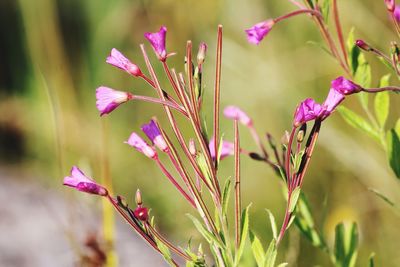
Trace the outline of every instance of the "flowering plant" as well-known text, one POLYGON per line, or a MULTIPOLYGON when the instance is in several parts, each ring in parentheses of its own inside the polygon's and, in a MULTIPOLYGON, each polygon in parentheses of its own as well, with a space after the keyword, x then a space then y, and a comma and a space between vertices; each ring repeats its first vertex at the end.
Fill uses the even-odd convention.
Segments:
MULTIPOLYGON (((223 140, 220 128, 220 91, 222 52, 222 26, 218 26, 214 87, 212 135, 209 136, 204 122, 202 105, 204 86, 202 82, 203 69, 207 48, 205 42, 199 45, 197 60, 193 60, 192 41, 187 41, 185 72, 178 72, 168 64, 168 58, 175 53, 167 53, 166 44, 167 27, 162 26, 158 32, 145 34, 145 38, 149 41, 168 79, 172 92, 163 88, 143 44, 141 49, 149 75, 114 48, 106 62, 135 77, 143 79, 157 93, 158 97, 143 96, 102 86, 96 90, 97 106, 101 116, 109 114, 122 104, 135 100, 140 100, 155 103, 163 106, 170 127, 178 145, 174 144, 171 135, 155 116, 141 128, 148 141, 134 131, 125 142, 154 162, 198 216, 188 215, 209 246, 210 257, 201 246, 196 251, 190 246, 182 249, 166 239, 158 230, 149 208, 144 204, 140 190, 136 192, 136 207, 131 208, 120 195, 114 196, 104 187, 85 175, 78 167, 72 167, 71 175, 64 178, 64 184, 83 192, 99 195, 107 199, 115 209, 146 242, 163 256, 171 266, 179 266, 183 260, 187 266, 239 266, 249 237, 255 263, 259 266, 275 267, 278 249, 289 227, 294 222, 301 232, 314 246, 328 252, 335 266, 354 266, 357 258, 358 231, 355 222, 349 230, 340 223, 336 229, 335 250, 331 250, 316 226, 302 187, 323 123, 337 110, 349 124, 364 131, 381 143, 389 156, 389 162, 396 176, 400 177, 400 157, 399 124, 387 133, 384 128, 388 116, 390 91, 399 92, 399 87, 389 86, 389 76, 383 76, 379 88, 371 88, 371 68, 360 50, 371 52, 382 58, 390 70, 400 77, 398 67, 399 51, 395 43, 390 57, 361 40, 355 41, 351 32, 347 46, 344 40, 336 1, 305 0, 303 4, 292 0, 298 9, 283 16, 258 23, 246 30, 248 41, 258 45, 279 22, 301 14, 308 14, 318 26, 328 46, 328 51, 343 69, 343 75, 332 80, 326 99, 321 104, 311 98, 301 101, 295 110, 290 131, 286 132, 279 146, 270 134, 266 135, 266 145, 256 130, 252 118, 237 106, 228 106, 223 111, 224 117, 233 120, 234 141, 230 142, 223 140), (242 209, 241 172, 241 155, 268 164, 281 179, 287 204, 281 228, 277 228, 274 216, 269 212, 273 237, 266 250, 249 225, 249 211, 251 204, 242 209), (370 122, 341 105, 343 100, 358 94, 363 108, 368 115, 370 122), (223 183, 218 173, 221 160, 229 156, 234 156, 234 179, 228 179, 223 183), (249 131, 259 151, 250 153, 241 146, 239 124, 249 131), (183 116, 192 129, 192 135, 188 138, 183 134, 177 121, 176 116, 183 116), (327 26, 330 7, 333 12, 335 30, 339 40, 337 46, 327 26), (234 197, 234 223, 230 222, 227 215, 231 193, 234 197), (368 94, 375 94, 375 109, 377 120, 372 116, 368 104, 368 94), (165 162, 165 157, 177 173, 177 178, 165 162), (211 198, 211 205, 205 198, 211 198)), ((392 16, 396 30, 400 29, 393 1, 385 1, 389 12, 392 16)))

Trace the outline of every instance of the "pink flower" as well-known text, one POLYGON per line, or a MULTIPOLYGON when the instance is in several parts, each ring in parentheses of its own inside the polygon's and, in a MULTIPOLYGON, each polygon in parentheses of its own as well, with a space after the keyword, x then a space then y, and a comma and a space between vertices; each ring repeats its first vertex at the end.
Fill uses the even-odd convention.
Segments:
POLYGON ((134 211, 134 213, 135 217, 141 221, 147 221, 148 219, 148 209, 145 207, 138 206, 134 211))
POLYGON ((157 156, 157 154, 155 150, 150 146, 138 135, 134 132, 130 135, 130 136, 127 142, 124 143, 126 143, 133 147, 146 156, 150 158, 155 159, 157 156))
POLYGON ((226 118, 237 120, 241 122, 243 124, 247 126, 251 126, 252 125, 252 121, 250 117, 243 111, 239 108, 235 106, 227 106, 224 110, 224 114, 226 118))
POLYGON ((395 0, 385 0, 385 2, 387 9, 389 12, 393 12, 395 9, 395 0))
POLYGON ((104 196, 108 195, 106 188, 105 188, 100 185, 99 185, 93 180, 85 175, 78 167, 74 166, 73 166, 71 170, 71 175, 69 176, 64 177, 63 185, 64 183, 64 185, 72 187, 80 191, 88 193, 93 194, 104 196))
POLYGON ((152 143, 156 145, 160 150, 165 152, 168 151, 168 147, 163 136, 162 135, 156 123, 152 120, 147 124, 143 124, 141 128, 142 130, 152 142, 152 143))
POLYGON ((322 109, 321 105, 317 103, 312 99, 308 98, 304 100, 304 101, 300 103, 295 112, 293 126, 298 127, 302 124, 315 119, 321 115, 322 109))
POLYGON ((115 90, 107 87, 102 86, 96 89, 96 100, 97 98, 96 104, 97 108, 100 112, 100 115, 103 116, 104 114, 108 114, 118 107, 119 105, 128 101, 133 98, 133 95, 129 93, 115 90))
POLYGON ((394 10, 393 15, 397 22, 400 23, 400 5, 396 5, 395 9, 394 10))
POLYGON ((331 88, 325 101, 322 106, 323 106, 324 112, 323 117, 325 118, 331 114, 334 110, 345 98, 344 94, 343 94, 334 88, 331 88))
POLYGON ((246 30, 245 31, 247 35, 248 42, 258 45, 263 39, 271 30, 275 23, 273 19, 268 19, 268 20, 255 24, 254 26, 246 30))
POLYGON ((342 76, 340 76, 331 82, 331 88, 335 89, 337 91, 342 94, 347 95, 353 94, 361 91, 362 89, 362 87, 360 85, 356 84, 351 81, 346 79, 342 76))
MULTIPOLYGON (((220 154, 220 158, 221 160, 228 156, 233 155, 234 155, 234 144, 230 142, 226 141, 222 141, 222 145, 220 154)), ((214 159, 216 158, 215 148, 214 139, 212 138, 209 142, 209 149, 211 157, 214 159)))
POLYGON ((166 36, 167 28, 163 25, 158 32, 152 33, 148 32, 144 34, 145 38, 149 41, 153 48, 157 56, 161 61, 165 61, 167 57, 166 46, 166 36))
POLYGON ((111 51, 110 55, 107 57, 106 62, 125 71, 134 76, 142 76, 142 72, 138 66, 134 64, 115 48, 114 47, 111 51))

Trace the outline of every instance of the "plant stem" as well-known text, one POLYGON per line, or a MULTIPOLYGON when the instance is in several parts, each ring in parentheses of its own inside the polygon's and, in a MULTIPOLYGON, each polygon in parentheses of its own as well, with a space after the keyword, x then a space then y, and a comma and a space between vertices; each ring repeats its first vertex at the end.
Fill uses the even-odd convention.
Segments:
POLYGON ((151 97, 138 95, 133 95, 133 100, 139 100, 152 103, 156 103, 161 104, 165 106, 171 107, 171 108, 175 109, 181 113, 186 117, 188 117, 188 115, 186 111, 180 106, 178 106, 170 101, 163 99, 165 100, 162 100, 158 98, 151 97))
POLYGON ((218 25, 217 41, 216 64, 215 78, 214 93, 214 105, 213 130, 214 146, 215 156, 216 154, 215 166, 216 172, 218 165, 217 167, 218 158, 217 158, 219 146, 219 123, 220 101, 220 90, 221 74, 222 52, 222 25, 218 25))
POLYGON ((363 88, 362 90, 363 92, 372 93, 376 93, 385 91, 400 92, 400 87, 392 86, 386 86, 388 87, 376 88, 363 88))
POLYGON ((234 153, 235 161, 235 220, 236 224, 235 231, 235 238, 236 250, 237 252, 240 242, 240 234, 241 224, 240 220, 241 208, 241 195, 240 174, 240 141, 239 136, 238 121, 234 119, 234 134, 235 132, 234 141, 234 147, 235 155, 234 153))
POLYGON ((332 0, 333 4, 333 9, 335 24, 338 37, 340 45, 344 58, 345 64, 348 70, 349 67, 347 51, 345 46, 345 42, 343 36, 342 28, 339 17, 339 13, 337 5, 337 0, 332 0))
POLYGON ((196 207, 196 206, 193 200, 185 191, 166 168, 159 159, 157 157, 155 161, 162 171, 176 188, 195 209, 196 207))

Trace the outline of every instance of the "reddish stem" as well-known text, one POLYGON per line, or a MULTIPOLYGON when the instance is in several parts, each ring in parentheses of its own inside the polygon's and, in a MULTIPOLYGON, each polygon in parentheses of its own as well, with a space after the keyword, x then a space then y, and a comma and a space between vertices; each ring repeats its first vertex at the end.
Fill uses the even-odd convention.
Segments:
MULTIPOLYGON (((220 89, 221 75, 222 53, 222 25, 218 25, 217 43, 216 64, 216 65, 214 93, 214 112, 213 123, 214 137, 213 135, 214 141, 214 150, 216 155, 218 155, 219 143, 219 123, 220 101, 220 89)), ((218 160, 216 158, 215 165, 217 169, 217 162, 218 160)))
POLYGON ((240 242, 240 234, 241 224, 240 220, 241 208, 241 195, 240 174, 240 143, 239 134, 238 121, 234 119, 234 134, 235 132, 234 141, 234 147, 235 155, 234 153, 235 161, 235 223, 236 221, 235 228, 235 233, 236 249, 238 249, 240 242))
POLYGON ((345 42, 343 36, 342 27, 340 21, 338 9, 337 4, 337 0, 333 0, 333 9, 335 24, 338 37, 340 45, 344 58, 345 63, 347 68, 349 67, 348 62, 348 58, 347 51, 345 46, 345 42))

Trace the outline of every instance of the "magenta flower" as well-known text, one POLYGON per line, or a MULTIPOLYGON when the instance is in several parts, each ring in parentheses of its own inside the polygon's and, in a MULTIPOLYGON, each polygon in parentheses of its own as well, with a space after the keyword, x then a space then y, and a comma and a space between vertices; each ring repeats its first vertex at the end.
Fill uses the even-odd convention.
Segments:
POLYGON ((247 35, 248 42, 258 45, 263 39, 271 30, 275 23, 273 19, 268 19, 268 20, 255 24, 254 26, 246 30, 245 31, 247 35))
MULTIPOLYGON (((234 144, 230 142, 226 141, 222 141, 222 145, 220 154, 220 158, 221 160, 228 156, 234 155, 234 144)), ((212 138, 209 142, 209 149, 211 157, 214 159, 216 158, 215 148, 214 139, 212 138)))
POLYGON ((364 41, 360 39, 358 39, 357 41, 356 39, 356 43, 355 41, 356 46, 365 51, 371 51, 371 47, 364 41))
POLYGON ((389 12, 393 12, 395 9, 395 0, 385 0, 385 2, 387 9, 389 12))
POLYGON ((107 63, 112 65, 125 71, 134 76, 142 76, 142 72, 138 66, 134 64, 115 48, 114 47, 111 51, 110 55, 107 57, 106 61, 107 63))
POLYGON ((107 87, 102 86, 96 89, 96 100, 97 98, 96 104, 97 108, 100 112, 100 115, 103 116, 104 114, 108 114, 118 107, 119 105, 128 101, 133 98, 133 95, 129 93, 115 90, 107 87))
POLYGON ((331 114, 334 110, 345 98, 344 94, 334 88, 331 88, 326 99, 322 105, 324 110, 321 115, 325 118, 331 114))
POLYGON ((138 206, 134 211, 134 214, 136 218, 142 221, 147 221, 148 219, 148 209, 145 207, 138 206))
POLYGON ((295 112, 293 126, 298 127, 302 124, 315 119, 321 115, 322 109, 321 105, 317 103, 312 99, 311 98, 307 98, 302 102, 300 103, 295 112))
POLYGON ((396 5, 395 9, 394 10, 393 15, 395 19, 399 24, 400 22, 400 5, 396 5))
POLYGON ((350 80, 345 79, 342 75, 331 82, 331 87, 341 93, 341 94, 348 95, 360 92, 362 89, 363 88, 359 85, 354 83, 350 80))
POLYGON ((148 124, 146 124, 142 125, 141 129, 152 142, 154 144, 162 151, 167 152, 168 150, 168 146, 157 125, 152 119, 148 124))
POLYGON ((241 122, 243 124, 247 126, 251 126, 252 125, 252 121, 250 117, 243 111, 239 108, 235 106, 227 106, 224 110, 224 114, 226 118, 237 120, 241 122))
POLYGON ((74 166, 73 166, 71 170, 71 175, 69 176, 64 177, 63 185, 64 183, 64 185, 72 187, 80 191, 88 193, 93 194, 104 196, 108 196, 108 192, 105 188, 98 184, 92 179, 86 176, 85 175, 78 167, 74 166))
POLYGON ((161 61, 165 61, 167 57, 166 46, 166 35, 167 29, 165 26, 161 26, 160 30, 158 32, 152 33, 148 32, 144 34, 145 38, 149 41, 153 48, 157 56, 161 61))
POLYGON ((146 156, 150 158, 155 159, 157 156, 157 154, 155 150, 150 146, 138 135, 134 132, 130 135, 129 140, 124 143, 126 143, 133 147, 146 156))

